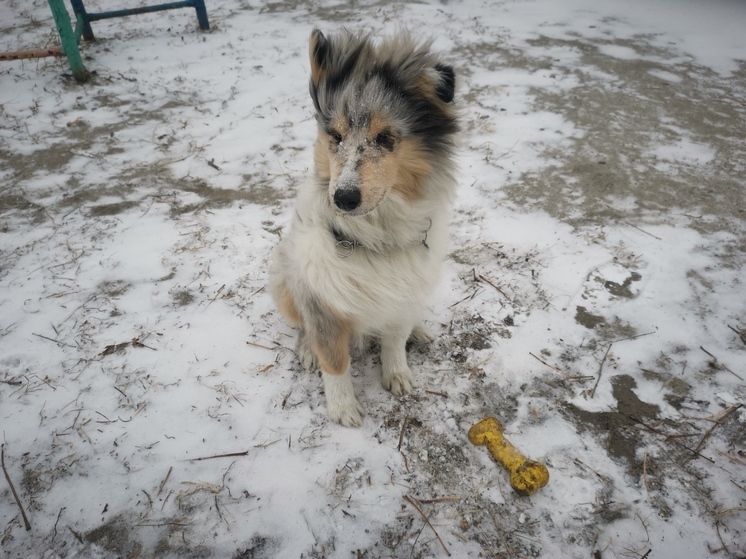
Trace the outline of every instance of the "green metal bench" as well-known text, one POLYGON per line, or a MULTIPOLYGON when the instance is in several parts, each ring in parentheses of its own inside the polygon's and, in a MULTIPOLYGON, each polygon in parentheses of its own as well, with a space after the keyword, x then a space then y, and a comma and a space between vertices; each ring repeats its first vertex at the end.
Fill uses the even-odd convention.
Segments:
POLYGON ((74 11, 79 22, 82 22, 82 36, 87 40, 91 40, 95 38, 90 25, 91 22, 100 20, 141 14, 181 8, 195 8, 200 29, 205 30, 209 30, 209 23, 204 0, 185 0, 129 9, 124 9, 105 12, 91 13, 87 12, 82 0, 70 0, 74 11))
POLYGON ((51 56, 65 56, 70 66, 73 77, 79 82, 83 83, 89 79, 90 75, 83 63, 78 46, 81 37, 87 40, 95 39, 90 23, 99 20, 181 8, 195 8, 200 29, 209 31, 209 22, 205 6, 204 0, 185 0, 137 8, 95 13, 87 13, 82 0, 70 0, 76 17, 76 25, 73 29, 71 20, 62 0, 48 0, 49 4, 61 42, 61 48, 52 48, 0 53, 0 60, 15 60, 31 58, 39 58, 51 56))
POLYGON ((14 60, 55 56, 66 56, 74 78, 79 82, 86 82, 90 76, 84 65, 78 48, 78 44, 82 31, 82 22, 79 21, 74 30, 68 13, 62 0, 48 0, 61 42, 61 48, 52 48, 0 53, 0 60, 14 60))

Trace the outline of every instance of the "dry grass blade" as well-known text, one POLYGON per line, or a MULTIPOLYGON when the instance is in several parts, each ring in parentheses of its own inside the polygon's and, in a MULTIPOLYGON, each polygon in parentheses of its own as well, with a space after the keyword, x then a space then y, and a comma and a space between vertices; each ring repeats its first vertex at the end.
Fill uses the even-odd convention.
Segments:
POLYGON ((403 498, 417 510, 417 511, 422 517, 426 524, 428 525, 443 548, 447 556, 450 557, 451 553, 450 552, 431 523, 418 504, 417 500, 406 495, 403 498))
POLYGON ((246 451, 233 453, 221 454, 195 458, 193 459, 189 459, 189 461, 201 461, 205 460, 222 458, 231 457, 235 457, 248 456, 249 450, 246 451))
POLYGON ((595 377, 589 375, 587 376, 575 375, 571 375, 567 373, 555 366, 547 362, 531 352, 529 352, 529 356, 530 355, 544 365, 566 377, 568 380, 579 381, 584 381, 591 380, 595 377))
POLYGON ((728 328, 735 332, 740 338, 743 343, 746 344, 746 328, 743 328, 739 330, 729 325, 728 324, 728 328))
POLYGON ((401 447, 402 447, 405 430, 406 427, 408 422, 408 416, 404 418, 400 431, 398 443, 397 447, 397 451, 401 451, 401 447))
POLYGON ((713 359, 712 365, 716 367, 726 371, 730 373, 736 377, 740 380, 745 380, 741 376, 736 373, 720 361, 710 352, 700 345, 700 349, 713 359))
POLYGON ((725 409, 717 420, 715 420, 714 425, 709 429, 705 433, 700 440, 698 444, 695 448, 693 452, 697 455, 699 453, 716 428, 723 423, 730 414, 741 406, 741 404, 735 404, 725 409))
POLYGON ((596 382, 593 387, 590 393, 590 398, 593 398, 598 385, 600 381, 602 370, 611 348, 613 345, 619 342, 626 341, 635 340, 639 338, 653 334, 655 332, 649 332, 640 334, 612 341, 608 346, 604 355, 599 365, 596 382))
POLYGON ((169 469, 164 479, 161 484, 157 493, 156 497, 160 496, 172 472, 173 468, 174 467, 169 467, 169 469))
POLYGON ((446 496, 437 498, 427 499, 418 499, 417 501, 421 504, 429 504, 436 503, 453 501, 457 501, 461 499, 461 496, 457 495, 450 496, 446 496))
POLYGON ((506 300, 511 301, 510 297, 499 287, 489 279, 483 275, 475 275, 476 280, 486 283, 491 286, 501 294, 506 300))
POLYGON ((31 526, 21 502, 19 497, 7 471, 4 460, 4 443, 0 447, 0 461, 5 478, 10 488, 16 502, 20 510, 22 518, 23 519, 26 531, 31 531, 31 526))
POLYGON ((125 342, 117 344, 107 345, 103 351, 98 355, 103 357, 122 351, 130 346, 134 347, 145 348, 150 349, 155 351, 155 349, 140 342, 138 338, 133 338, 131 341, 125 342))

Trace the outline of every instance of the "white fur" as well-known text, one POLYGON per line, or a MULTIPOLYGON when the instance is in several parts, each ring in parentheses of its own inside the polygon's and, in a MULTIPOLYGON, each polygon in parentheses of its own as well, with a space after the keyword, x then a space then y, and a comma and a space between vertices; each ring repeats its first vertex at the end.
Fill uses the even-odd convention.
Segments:
MULTIPOLYGON (((273 283, 284 282, 297 299, 312 295, 352 321, 361 335, 377 337, 381 342, 382 385, 398 397, 412 391, 412 375, 406 360, 405 347, 406 341, 427 342, 433 337, 421 323, 421 313, 438 280, 439 272, 447 247, 447 209, 451 183, 450 174, 445 174, 441 184, 428 184, 430 198, 413 204, 391 193, 375 210, 366 216, 341 217, 329 203, 325 190, 319 189, 313 178, 302 186, 298 196, 295 218, 289 233, 277 247, 271 273, 273 283), (360 243, 347 257, 342 258, 331 229, 332 224, 360 243)), ((361 425, 364 413, 354 394, 349 370, 339 377, 323 371, 329 418, 347 426, 361 425)), ((300 333, 298 353, 302 363, 309 369, 317 365, 305 333, 300 333)))
POLYGON ((371 335, 381 341, 382 385, 398 397, 411 392, 413 381, 404 350, 407 340, 430 341, 433 337, 421 324, 421 313, 435 286, 447 245, 448 210, 453 189, 453 139, 459 125, 453 101, 455 82, 454 70, 429 51, 429 43, 418 43, 409 33, 402 33, 380 43, 345 31, 329 38, 314 29, 309 46, 311 69, 310 91, 319 128, 314 176, 299 188, 295 217, 290 231, 278 245, 272 261, 270 287, 281 309, 301 328, 297 354, 305 367, 322 366, 329 417, 344 425, 361 425, 364 412, 355 396, 350 375, 347 342, 371 335), (360 200, 342 198, 354 193, 360 200), (382 117, 386 130, 378 129, 382 117))

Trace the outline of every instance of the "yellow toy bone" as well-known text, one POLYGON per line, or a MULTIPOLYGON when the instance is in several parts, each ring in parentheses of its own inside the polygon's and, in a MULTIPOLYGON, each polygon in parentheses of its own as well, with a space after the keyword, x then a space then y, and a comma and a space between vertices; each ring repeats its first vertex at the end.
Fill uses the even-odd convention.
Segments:
POLYGON ((502 464, 510 473, 510 484, 519 495, 530 496, 549 482, 549 473, 546 467, 541 463, 528 459, 519 453, 515 448, 503 435, 504 428, 495 417, 487 417, 475 425, 469 430, 468 437, 471 443, 478 446, 486 445, 494 459, 502 464))

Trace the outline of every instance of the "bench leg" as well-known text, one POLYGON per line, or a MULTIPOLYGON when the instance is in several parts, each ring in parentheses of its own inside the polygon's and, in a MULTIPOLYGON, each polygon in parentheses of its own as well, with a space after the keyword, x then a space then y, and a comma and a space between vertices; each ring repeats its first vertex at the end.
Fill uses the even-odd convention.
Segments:
POLYGON ((195 0, 194 2, 199 25, 200 29, 204 30, 208 30, 210 29, 208 17, 205 5, 203 0, 195 0))
POLYGON ((90 76, 84 65, 79 51, 76 37, 72 27, 70 18, 62 0, 47 0, 49 4, 61 42, 63 54, 66 56, 75 80, 81 83, 87 81, 90 76))
POLYGON ((70 0, 74 12, 76 16, 82 23, 82 37, 87 40, 94 40, 95 38, 90 23, 89 19, 82 0, 70 0))

